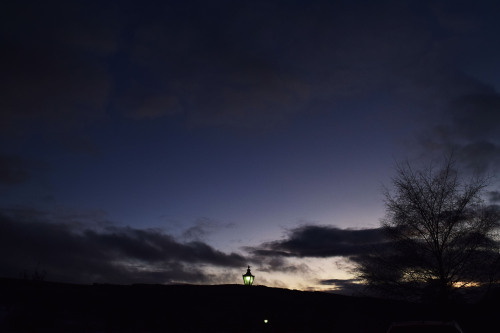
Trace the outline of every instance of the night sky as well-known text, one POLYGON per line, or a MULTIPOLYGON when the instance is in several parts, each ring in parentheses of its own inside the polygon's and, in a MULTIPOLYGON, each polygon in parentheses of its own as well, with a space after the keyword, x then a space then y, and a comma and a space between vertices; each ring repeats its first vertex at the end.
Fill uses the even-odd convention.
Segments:
MULTIPOLYGON (((424 164, 451 151, 465 171, 496 176, 500 166, 500 4, 496 1, 212 1, 9 1, 0 11, 1 42, 0 63, 0 276, 17 277, 43 272, 47 280, 80 283, 240 283, 249 264, 258 284, 308 290, 346 289, 354 283, 348 259, 362 253, 381 240, 379 221, 384 217, 383 186, 389 186, 395 163, 403 159, 424 164)), ((484 199, 490 203, 500 202, 499 181, 495 177, 484 199)))

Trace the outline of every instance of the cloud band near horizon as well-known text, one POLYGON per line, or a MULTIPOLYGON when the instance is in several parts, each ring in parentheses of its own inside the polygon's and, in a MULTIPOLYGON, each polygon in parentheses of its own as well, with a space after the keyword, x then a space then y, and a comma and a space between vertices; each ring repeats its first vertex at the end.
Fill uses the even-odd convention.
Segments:
POLYGON ((91 223, 84 221, 86 217, 61 219, 47 212, 25 209, 3 209, 0 214, 0 240, 2 244, 0 276, 16 278, 43 272, 47 280, 75 283, 117 283, 121 284, 140 283, 229 283, 239 281, 240 270, 251 262, 258 271, 297 274, 311 273, 307 263, 296 262, 293 258, 312 258, 347 257, 364 253, 384 240, 380 228, 356 230, 328 226, 306 225, 291 230, 285 239, 262 244, 257 247, 242 247, 248 253, 247 257, 238 253, 225 253, 200 240, 183 242, 158 229, 141 229, 101 222, 91 223), (225 276, 218 276, 213 272, 213 268, 225 271, 225 276))

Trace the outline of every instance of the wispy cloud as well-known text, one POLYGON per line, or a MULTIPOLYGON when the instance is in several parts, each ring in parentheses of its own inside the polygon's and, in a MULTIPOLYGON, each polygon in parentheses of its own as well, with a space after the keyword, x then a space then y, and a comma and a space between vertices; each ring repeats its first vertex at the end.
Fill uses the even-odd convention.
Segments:
POLYGON ((234 225, 230 223, 228 224, 224 224, 209 218, 204 217, 196 220, 194 224, 182 232, 181 238, 187 241, 207 241, 207 237, 214 232, 222 228, 229 228, 234 225))

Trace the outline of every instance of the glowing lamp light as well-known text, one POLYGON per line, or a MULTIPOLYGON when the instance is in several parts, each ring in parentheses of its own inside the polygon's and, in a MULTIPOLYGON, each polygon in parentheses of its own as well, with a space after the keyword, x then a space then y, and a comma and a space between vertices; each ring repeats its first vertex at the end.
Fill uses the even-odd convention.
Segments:
POLYGON ((252 285, 254 280, 254 276, 253 276, 250 271, 250 267, 249 265, 246 274, 242 275, 243 277, 244 286, 245 285, 252 285))

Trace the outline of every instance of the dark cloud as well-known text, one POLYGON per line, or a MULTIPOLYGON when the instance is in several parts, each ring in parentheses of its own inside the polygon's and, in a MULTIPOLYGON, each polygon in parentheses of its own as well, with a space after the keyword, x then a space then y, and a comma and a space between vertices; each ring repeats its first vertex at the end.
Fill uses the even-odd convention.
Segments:
POLYGON ((487 191, 488 198, 491 203, 500 203, 500 191, 489 191, 488 193, 487 191))
POLYGON ((150 283, 187 282, 209 282, 212 276, 204 274, 203 266, 212 266, 225 268, 244 267, 246 261, 242 256, 234 253, 228 254, 223 253, 202 242, 196 241, 181 244, 171 236, 160 231, 151 229, 145 230, 115 226, 109 223, 101 224, 78 223, 81 217, 68 218, 67 222, 62 222, 48 213, 25 209, 4 210, 0 216, 0 242, 2 243, 0 276, 16 276, 37 267, 47 272, 47 279, 69 282, 89 283, 96 282, 125 283, 139 282, 150 283))
POLYGON ((5 74, 0 82, 0 87, 4 96, 1 102, 3 131, 10 130, 27 121, 39 121, 45 126, 58 128, 66 126, 74 126, 81 121, 88 119, 93 120, 104 115, 109 87, 109 80, 105 69, 98 63, 90 64, 79 56, 65 53, 72 53, 65 50, 35 50, 15 45, 9 45, 7 55, 3 55, 2 63, 5 68, 1 71, 5 74))
POLYGON ((198 6, 177 5, 161 9, 162 20, 154 19, 136 28, 130 51, 133 57, 129 68, 140 68, 140 72, 126 80, 123 87, 128 99, 122 105, 134 117, 154 117, 183 114, 191 124, 253 127, 273 125, 285 121, 300 112, 310 112, 312 103, 357 97, 361 98, 380 89, 393 88, 401 77, 403 69, 412 64, 431 46, 430 25, 413 14, 414 8, 389 1, 378 2, 374 6, 355 2, 342 4, 322 1, 307 3, 290 1, 285 6, 278 2, 260 1, 237 4, 217 1, 198 6), (146 79, 154 86, 141 84, 146 79))
POLYGON ((38 126, 57 129, 77 126, 83 121, 94 121, 104 116, 107 105, 111 84, 108 70, 103 55, 109 55, 112 49, 112 22, 99 14, 104 12, 103 7, 96 11, 91 4, 58 2, 42 4, 28 1, 22 3, 11 3, 2 10, 1 21, 4 41, 2 54, 0 58, 0 67, 3 74, 0 83, 2 98, 0 103, 2 131, 16 134, 30 129, 31 122, 36 121, 38 126), (90 11, 93 19, 89 20, 90 11))
POLYGON ((438 155, 445 153, 453 152, 458 162, 471 172, 486 173, 497 173, 500 169, 500 111, 500 95, 491 92, 491 87, 485 87, 484 93, 465 93, 450 100, 448 107, 444 108, 441 114, 441 119, 424 134, 425 138, 421 141, 425 154, 438 155))
POLYGON ((259 271, 266 272, 279 272, 289 274, 305 275, 314 274, 307 262, 293 260, 297 258, 308 258, 312 257, 323 258, 338 256, 346 256, 350 257, 370 250, 371 246, 370 242, 375 242, 376 235, 371 236, 367 234, 355 236, 350 231, 344 233, 345 230, 327 226, 307 225, 291 230, 285 239, 264 243, 255 247, 243 247, 243 250, 250 254, 249 261, 259 266, 259 271), (365 247, 364 251, 361 247, 365 247))
MULTIPOLYGON (((468 94, 492 94, 488 100, 482 96, 457 105, 478 110, 477 122, 461 122, 479 132, 482 126, 496 127, 485 120, 492 116, 499 98, 484 83, 473 79, 458 68, 461 63, 458 56, 470 47, 472 36, 496 19, 487 13, 496 11, 488 7, 465 8, 447 3, 380 1, 368 4, 362 1, 289 1, 285 5, 278 1, 231 2, 222 0, 157 3, 146 5, 132 1, 122 3, 93 1, 54 1, 48 5, 33 1, 9 4, 2 12, 1 26, 6 41, 1 57, 2 74, 1 124, 12 131, 21 131, 28 121, 41 121, 48 127, 71 126, 122 115, 138 119, 146 119, 176 116, 193 125, 251 127, 271 126, 284 122, 302 112, 311 112, 313 105, 351 98, 361 99, 373 93, 392 93, 420 106, 443 106, 445 102, 458 101, 468 94), (465 46, 456 45, 456 40, 462 40, 469 37, 465 46)), ((471 133, 459 123, 457 129, 471 133)), ((339 111, 331 104, 331 112, 339 111)))
POLYGON ((0 184, 12 185, 21 183, 29 179, 31 174, 28 166, 32 163, 29 163, 24 159, 18 156, 14 156, 0 155, 0 184))
MULTIPOLYGON (((429 2, 382 2, 376 2, 375 8, 358 9, 355 15, 346 17, 353 18, 352 24, 360 24, 357 29, 339 19, 337 28, 342 28, 351 44, 343 44, 342 39, 328 38, 337 46, 335 50, 327 48, 325 54, 332 59, 333 68, 346 73, 346 84, 340 88, 335 85, 335 78, 340 77, 331 69, 326 69, 328 79, 321 83, 322 87, 335 87, 335 91, 346 89, 360 98, 369 92, 384 96, 387 92, 390 96, 386 113, 387 122, 393 121, 394 127, 411 129, 406 139, 417 136, 417 158, 425 158, 439 156, 453 150, 465 166, 475 171, 497 173, 500 166, 500 95, 498 91, 498 60, 500 48, 493 40, 499 26, 497 18, 492 13, 499 11, 498 3, 482 1, 480 6, 445 1, 429 2), (354 20, 363 18, 370 11, 378 14, 361 22, 354 20), (366 82, 365 90, 361 89, 361 82, 366 82), (379 46, 370 47, 371 42, 379 46), (346 55, 345 60, 338 55, 346 55)), ((345 15, 356 6, 341 10, 345 15)), ((330 96, 338 96, 334 91, 330 96)), ((325 35, 331 31, 326 28, 325 35)))
POLYGON ((317 283, 323 286, 332 286, 332 292, 349 295, 358 295, 364 293, 365 287, 360 280, 356 279, 324 279, 326 280, 321 280, 317 283))
POLYGON ((500 53, 500 49, 496 46, 489 49, 490 42, 487 42, 490 29, 498 30, 497 20, 485 12, 488 8, 493 11, 498 9, 493 2, 481 9, 477 8, 452 10, 443 4, 435 7, 439 21, 449 32, 449 36, 443 39, 438 51, 426 60, 426 65, 413 67, 422 73, 413 75, 418 80, 413 80, 415 95, 414 103, 427 111, 423 112, 421 118, 423 128, 419 136, 419 154, 426 158, 440 156, 453 151, 458 161, 471 171, 497 173, 500 166, 500 98, 497 79, 484 74, 496 67, 497 62, 490 55, 477 62, 482 64, 471 68, 468 64, 473 54, 496 54, 496 59, 500 53))
POLYGON ((145 5, 131 1, 122 3, 92 1, 52 2, 50 6, 28 1, 22 5, 10 4, 3 12, 2 27, 7 33, 7 46, 3 55, 4 74, 0 83, 5 94, 2 103, 4 124, 18 124, 27 119, 68 124, 105 118, 111 114, 125 115, 137 119, 180 116, 191 124, 241 127, 272 126, 294 117, 298 113, 311 111, 311 104, 347 98, 362 98, 376 91, 400 90, 406 81, 414 81, 423 72, 433 72, 422 59, 433 53, 440 53, 432 36, 433 30, 462 31, 456 28, 461 21, 435 14, 436 10, 426 2, 418 3, 381 1, 371 4, 358 1, 317 1, 305 2, 254 1, 250 2, 212 1, 168 2, 163 4, 145 5), (423 18, 428 14, 437 22, 423 18), (411 72, 408 67, 423 67, 411 72))
POLYGON ((487 173, 485 172, 495 173, 500 170, 500 141, 496 142, 486 141, 477 141, 462 145, 457 151, 457 159, 465 165, 470 170, 480 173, 487 173))
POLYGON ((466 165, 470 168, 476 171, 483 172, 489 171, 497 172, 500 165, 500 95, 496 94, 481 94, 464 96, 453 104, 450 112, 454 117, 454 121, 450 130, 452 138, 457 142, 460 148, 457 157, 465 161, 466 165))
POLYGON ((86 137, 62 132, 64 133, 58 133, 54 135, 48 136, 48 140, 50 144, 61 147, 67 151, 78 154, 84 154, 92 156, 98 156, 101 152, 101 151, 97 144, 90 139, 86 137))
POLYGON ((193 7, 183 5, 167 6, 161 10, 165 17, 154 19, 137 28, 131 43, 130 52, 133 56, 129 68, 141 68, 140 72, 125 81, 123 87, 127 98, 123 106, 130 116, 147 118, 181 114, 193 125, 217 125, 243 127, 265 126, 278 123, 299 111, 309 94, 308 84, 291 71, 279 65, 280 55, 275 52, 273 43, 282 43, 282 36, 269 40, 269 34, 282 33, 288 30, 272 31, 278 27, 268 26, 277 13, 272 3, 268 6, 271 11, 261 11, 260 4, 216 2, 193 7), (154 89, 142 84, 144 80, 154 83, 154 89))
POLYGON ((485 94, 472 94, 461 96, 451 104, 450 111, 454 116, 453 122, 455 130, 468 139, 473 140, 477 140, 485 137, 491 137, 500 138, 500 133, 498 133, 498 124, 500 121, 500 95, 493 93, 485 94))
POLYGON ((380 228, 355 230, 353 229, 341 229, 336 227, 328 226, 308 225, 292 229, 284 240, 275 241, 262 244, 259 247, 247 248, 253 255, 268 257, 318 257, 353 256, 365 253, 384 241, 384 236, 383 232, 380 228))

